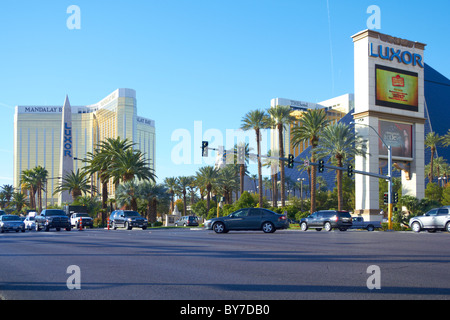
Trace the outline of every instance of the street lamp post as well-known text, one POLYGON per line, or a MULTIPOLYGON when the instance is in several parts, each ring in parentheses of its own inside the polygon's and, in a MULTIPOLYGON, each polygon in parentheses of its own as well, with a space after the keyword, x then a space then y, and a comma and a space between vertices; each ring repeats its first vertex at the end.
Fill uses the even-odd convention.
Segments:
POLYGON ((371 126, 367 124, 360 123, 350 122, 350 125, 355 124, 366 126, 372 129, 377 135, 382 142, 386 147, 388 151, 388 174, 387 178, 388 182, 388 229, 392 231, 392 216, 393 212, 392 193, 392 151, 391 146, 386 143, 379 134, 377 130, 371 126))

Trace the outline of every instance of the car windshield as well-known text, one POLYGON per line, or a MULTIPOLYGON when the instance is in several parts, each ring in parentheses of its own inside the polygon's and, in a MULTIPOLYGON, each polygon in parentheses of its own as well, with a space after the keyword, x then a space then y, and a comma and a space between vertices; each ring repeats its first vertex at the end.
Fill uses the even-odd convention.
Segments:
POLYGON ((351 218, 351 216, 349 212, 339 212, 340 217, 351 218))
POLYGON ((125 217, 138 217, 141 215, 137 212, 133 211, 125 211, 124 214, 125 217))
POLYGON ((88 217, 90 216, 86 213, 79 213, 75 216, 80 217, 88 217))
POLYGON ((4 221, 21 221, 20 217, 18 216, 5 216, 1 219, 4 221))
POLYGON ((65 212, 62 210, 58 210, 54 209, 52 210, 46 210, 45 215, 48 216, 52 216, 65 215, 65 212))

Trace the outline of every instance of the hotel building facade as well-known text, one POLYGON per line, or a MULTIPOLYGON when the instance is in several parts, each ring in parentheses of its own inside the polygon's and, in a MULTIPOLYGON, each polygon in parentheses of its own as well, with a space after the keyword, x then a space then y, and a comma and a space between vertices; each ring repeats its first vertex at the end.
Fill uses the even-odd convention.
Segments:
MULTIPOLYGON (((92 152, 97 144, 107 138, 118 138, 127 139, 135 143, 135 148, 144 153, 150 168, 154 170, 155 166, 155 121, 137 115, 136 90, 120 88, 116 90, 97 103, 85 106, 71 106, 67 97, 63 106, 16 106, 14 120, 14 188, 20 188, 22 170, 31 169, 40 165, 48 171, 48 178, 46 190, 44 196, 48 205, 61 203, 61 197, 58 202, 58 195, 53 195, 54 189, 60 184, 63 162, 61 150, 70 147, 70 160, 74 163, 69 168, 75 172, 85 166, 80 159, 86 158, 87 153, 92 152), (69 110, 71 120, 70 145, 64 147, 63 114, 63 110, 69 110)), ((110 182, 108 193, 114 195, 114 185, 110 182)), ((95 184, 100 192, 101 184, 97 180, 95 184)))

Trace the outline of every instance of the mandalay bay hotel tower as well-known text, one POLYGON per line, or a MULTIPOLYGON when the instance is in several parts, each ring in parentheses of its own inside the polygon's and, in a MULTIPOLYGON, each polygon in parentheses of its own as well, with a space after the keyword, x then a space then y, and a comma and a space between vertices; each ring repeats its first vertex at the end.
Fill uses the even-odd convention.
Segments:
MULTIPOLYGON (((150 168, 154 170, 155 148, 155 121, 137 116, 136 91, 131 89, 118 89, 99 102, 91 105, 83 106, 71 106, 67 96, 63 105, 57 106, 16 106, 14 120, 14 187, 19 189, 22 170, 31 169, 37 166, 43 166, 48 172, 48 178, 43 196, 44 200, 44 206, 72 202, 69 194, 53 195, 54 191, 59 184, 62 176, 71 171, 75 172, 85 166, 81 159, 85 159, 88 152, 92 152, 98 143, 107 138, 126 138, 135 143, 135 148, 143 152, 150 168)), ((114 194, 114 184, 108 183, 108 194, 114 194)), ((101 192, 101 184, 94 180, 99 193, 101 192)))

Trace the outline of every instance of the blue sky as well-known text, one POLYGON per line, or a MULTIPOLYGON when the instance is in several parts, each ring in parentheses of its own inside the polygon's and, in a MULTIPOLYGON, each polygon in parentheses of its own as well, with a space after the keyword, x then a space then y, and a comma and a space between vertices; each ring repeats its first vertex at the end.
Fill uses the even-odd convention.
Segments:
POLYGON ((2 0, 0 6, 0 109, 2 116, 0 120, 0 185, 13 183, 13 121, 15 105, 62 105, 67 93, 72 105, 85 105, 97 102, 117 88, 132 88, 136 90, 139 115, 156 120, 156 173, 160 180, 168 176, 193 175, 201 164, 175 165, 170 155, 178 142, 171 140, 172 133, 179 128, 192 133, 192 152, 199 152, 200 141, 194 141, 194 121, 202 121, 203 132, 209 129, 225 130, 239 128, 243 116, 250 110, 269 108, 271 98, 281 97, 312 102, 319 102, 346 93, 353 93, 353 50, 352 35, 367 28, 367 7, 377 4, 381 10, 381 32, 415 41, 426 42, 425 61, 446 76, 450 76, 450 65, 447 61, 450 45, 448 41, 450 0, 408 1, 321 0, 311 1, 227 0, 104 1, 96 0, 85 1, 77 0, 10 1, 2 0), (78 5, 81 11, 81 30, 69 30, 65 23, 70 16, 66 11, 70 5, 78 5))

